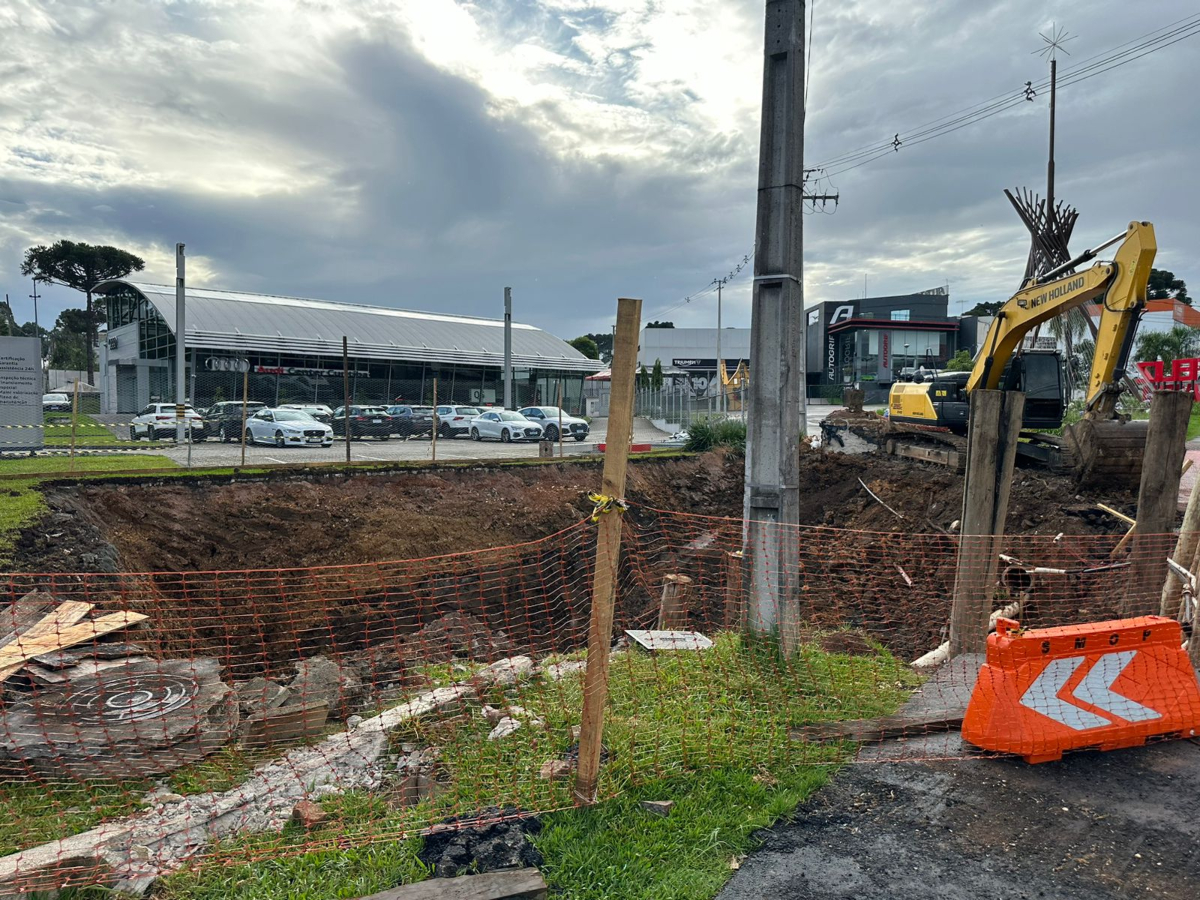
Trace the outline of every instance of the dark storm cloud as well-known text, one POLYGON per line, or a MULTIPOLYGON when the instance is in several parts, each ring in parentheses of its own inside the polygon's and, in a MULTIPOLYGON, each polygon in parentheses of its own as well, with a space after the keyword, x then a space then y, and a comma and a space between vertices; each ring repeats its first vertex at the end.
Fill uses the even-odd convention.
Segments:
MULTIPOLYGON (((0 176, 0 269, 16 298, 28 292, 15 273, 27 245, 61 237, 125 244, 149 257, 154 279, 170 279, 170 245, 183 239, 209 285, 495 316, 504 285, 514 286, 520 318, 570 335, 606 326, 616 295, 641 294, 652 318, 730 269, 753 246, 762 2, 630 3, 527 0, 461 5, 476 27, 462 32, 466 61, 404 17, 416 8, 379 3, 358 19, 339 4, 264 4, 174 4, 140 14, 64 17, 58 4, 20 3, 33 35, 26 46, 37 65, 10 66, 10 86, 0 98, 0 124, 12 148, 0 176), (517 89, 506 83, 508 58, 522 60, 517 89), (109 106, 93 117, 91 93, 109 106)), ((1046 111, 1041 96, 1037 102, 832 178, 843 199, 835 215, 806 218, 806 279, 810 300, 861 294, 864 275, 872 292, 893 293, 947 283, 967 303, 1012 292, 1027 242, 1000 189, 1044 181, 1046 111)), ((1184 0, 1097 9, 1081 2, 946 2, 817 4, 806 157, 813 164, 1043 77, 1044 63, 1029 53, 1053 15, 1077 24, 1088 56, 1191 12, 1184 0)), ((1185 74, 1196 62, 1200 38, 1062 92, 1059 157, 1060 194, 1081 207, 1077 246, 1117 231, 1134 216, 1159 224, 1160 261, 1187 279, 1199 234, 1191 212, 1200 186, 1186 150, 1200 137, 1200 117, 1185 74)), ((729 289, 726 322, 748 324, 748 280, 744 275, 729 289)), ((712 298, 670 311, 678 323, 708 324, 712 298)), ((50 310, 76 300, 67 292, 50 290, 50 310)))

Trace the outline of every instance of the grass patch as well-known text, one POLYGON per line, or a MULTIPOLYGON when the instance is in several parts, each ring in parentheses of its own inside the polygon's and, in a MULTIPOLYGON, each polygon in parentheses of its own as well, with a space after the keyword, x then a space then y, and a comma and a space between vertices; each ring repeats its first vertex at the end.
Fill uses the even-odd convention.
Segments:
POLYGON ((1193 406, 1189 419, 1187 431, 1187 440, 1192 440, 1200 437, 1200 406, 1193 406))
POLYGON ((917 682, 910 670, 883 650, 868 658, 831 654, 806 645, 786 665, 772 646, 746 645, 737 635, 721 635, 707 653, 651 656, 630 652, 613 659, 605 743, 614 756, 602 769, 601 795, 610 799, 589 810, 573 809, 570 782, 545 782, 536 777, 543 762, 561 755, 571 746, 570 726, 577 724, 582 694, 582 676, 491 691, 492 704, 518 704, 545 722, 545 728, 528 725, 500 742, 485 739, 491 727, 475 710, 415 724, 390 736, 394 744, 437 745, 448 782, 434 799, 409 808, 391 801, 388 784, 373 793, 355 792, 322 801, 331 818, 319 830, 305 834, 290 826, 281 834, 250 835, 216 848, 213 857, 169 878, 162 896, 178 900, 224 897, 287 898, 352 897, 426 877, 415 855, 421 843, 405 837, 446 817, 494 805, 551 810, 536 841, 546 857, 545 875, 568 898, 710 898, 731 874, 730 863, 753 847, 753 833, 786 813, 820 785, 847 756, 849 745, 818 746, 790 740, 790 728, 809 722, 893 713, 917 682), (637 807, 640 799, 674 799, 678 804, 669 817, 659 819, 637 807))
POLYGON ((5 457, 0 460, 0 566, 9 566, 17 535, 34 522, 47 510, 40 488, 40 478, 16 478, 5 481, 5 476, 20 476, 32 474, 44 474, 52 478, 54 473, 103 473, 124 472, 163 467, 174 467, 176 463, 166 458, 125 454, 111 457, 83 456, 73 459, 62 457, 5 457))
MULTIPOLYGON (((77 445, 93 447, 97 446, 126 447, 137 447, 139 443, 119 438, 109 429, 88 415, 80 414, 76 425, 75 440, 77 445)), ((47 413, 45 419, 44 445, 49 448, 69 447, 71 443, 71 418, 69 414, 47 413)))

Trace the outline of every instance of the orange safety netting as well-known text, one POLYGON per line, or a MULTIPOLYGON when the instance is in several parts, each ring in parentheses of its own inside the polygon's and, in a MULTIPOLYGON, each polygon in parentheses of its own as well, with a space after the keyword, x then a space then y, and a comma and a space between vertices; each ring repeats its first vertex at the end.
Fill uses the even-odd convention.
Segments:
MULTIPOLYGON (((341 847, 425 832, 451 817, 490 821, 571 806, 596 540, 587 521, 533 543, 426 559, 274 570, 5 576, 0 586, 0 674, 6 675, 0 729, 0 884, 37 889, 102 881, 122 885, 167 873, 200 856, 226 862, 341 847)), ((909 665, 948 641, 960 540, 951 535, 749 526, 744 522, 634 507, 625 516, 600 785, 602 798, 647 780, 716 767, 736 767, 768 777, 782 768, 869 760, 959 757, 986 753, 963 742, 956 729, 984 658, 981 646, 938 667, 909 665), (753 583, 754 561, 769 545, 783 562, 759 567, 758 583, 794 587, 787 609, 767 609, 753 583), (645 649, 660 628, 686 635, 674 649, 645 649)), ((1071 626, 1158 611, 1175 535, 1134 538, 1021 535, 975 547, 967 559, 991 579, 982 603, 1029 628, 1071 626)), ((1018 689, 1051 725, 1056 701, 1098 718, 1144 673, 1102 653, 1092 661, 1018 689)), ((1190 630, 1190 586, 1172 600, 1190 630)))

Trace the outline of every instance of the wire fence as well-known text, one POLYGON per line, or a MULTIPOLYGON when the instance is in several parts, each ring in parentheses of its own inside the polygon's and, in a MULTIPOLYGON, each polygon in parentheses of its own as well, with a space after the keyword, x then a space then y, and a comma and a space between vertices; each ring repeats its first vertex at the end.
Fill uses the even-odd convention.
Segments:
MULTIPOLYGON (((573 806, 596 530, 586 521, 535 542, 425 559, 272 570, 98 574, 8 574, 0 584, 0 673, 4 679, 0 742, 0 886, 30 890, 101 882, 126 886, 167 873, 202 856, 208 866, 357 845, 427 832, 452 817, 488 821, 573 806)), ((625 516, 600 782, 602 799, 654 779, 727 766, 762 774, 845 762, 990 756, 954 732, 984 659, 958 658, 937 669, 911 665, 947 641, 960 541, 953 535, 861 532, 826 528, 766 528, 748 543, 746 522, 634 507, 625 516), (792 630, 746 634, 759 597, 751 574, 768 546, 779 550, 780 569, 759 568, 759 583, 795 585, 786 608, 769 612, 792 630)), ((1001 538, 991 599, 997 629, 1079 627, 1163 608, 1167 565, 1178 536, 1100 537, 1022 535, 1001 538)), ((1064 707, 1107 724, 1168 706, 1159 683, 1142 663, 1109 663, 1066 679, 1034 682, 1022 697, 1045 727, 1032 737, 1045 743, 1064 707)), ((1177 655, 1195 617, 1192 587, 1186 586, 1172 600, 1178 620, 1156 620, 1154 641, 1177 655)), ((1177 691, 1179 714, 1200 723, 1200 705, 1177 691)), ((1164 711, 1159 734, 1187 733, 1164 711)), ((1171 671, 1196 679, 1186 658, 1171 671)))

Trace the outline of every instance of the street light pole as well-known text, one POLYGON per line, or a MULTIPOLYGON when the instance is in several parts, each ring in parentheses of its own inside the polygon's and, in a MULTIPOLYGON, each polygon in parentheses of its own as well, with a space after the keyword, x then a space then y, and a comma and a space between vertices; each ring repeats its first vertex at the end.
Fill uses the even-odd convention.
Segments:
POLYGON ((719 394, 718 405, 718 414, 724 415, 725 409, 725 386, 722 369, 723 360, 722 353, 722 290, 727 281, 727 278, 717 278, 713 283, 717 285, 718 299, 717 310, 716 361, 716 374, 719 394))

